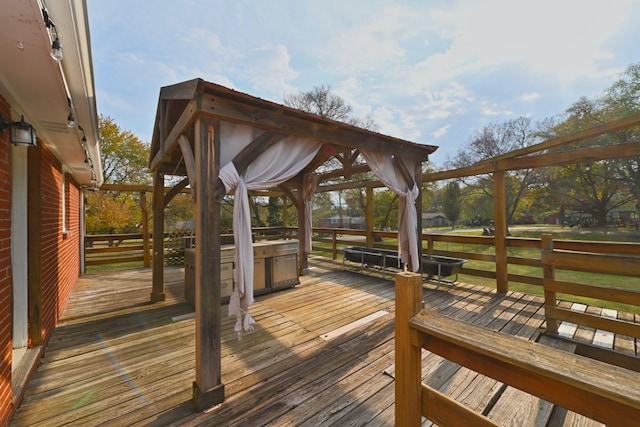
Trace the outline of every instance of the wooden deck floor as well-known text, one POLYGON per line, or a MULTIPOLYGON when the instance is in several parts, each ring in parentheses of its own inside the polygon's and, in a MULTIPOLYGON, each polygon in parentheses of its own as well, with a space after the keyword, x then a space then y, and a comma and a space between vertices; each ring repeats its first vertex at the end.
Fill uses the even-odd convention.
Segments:
MULTIPOLYGON (((132 425, 209 425, 280 426, 355 425, 390 426, 394 424, 394 283, 340 269, 340 265, 323 258, 312 260, 312 271, 297 288, 259 297, 252 311, 258 327, 238 342, 233 331, 233 319, 223 315, 223 378, 226 402, 204 413, 195 412, 191 398, 195 361, 194 321, 183 298, 183 269, 169 268, 165 274, 167 301, 150 305, 151 270, 141 270, 84 276, 76 287, 11 425, 15 426, 132 425)), ((504 425, 588 425, 596 425, 503 385, 423 351, 423 380, 504 425)), ((425 285, 425 303, 451 316, 527 339, 535 337, 544 320, 541 298, 519 293, 499 295, 487 288, 465 284, 442 284, 425 285)))

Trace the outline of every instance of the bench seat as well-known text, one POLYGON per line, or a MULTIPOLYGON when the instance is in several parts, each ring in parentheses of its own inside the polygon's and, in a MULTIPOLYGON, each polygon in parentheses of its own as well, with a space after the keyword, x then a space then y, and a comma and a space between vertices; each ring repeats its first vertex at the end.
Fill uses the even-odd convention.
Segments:
POLYGON ((636 426, 640 417, 640 374, 636 372, 541 344, 480 327, 427 310, 423 310, 409 321, 411 329, 419 332, 413 336, 416 344, 449 360, 570 410, 609 425, 636 426))

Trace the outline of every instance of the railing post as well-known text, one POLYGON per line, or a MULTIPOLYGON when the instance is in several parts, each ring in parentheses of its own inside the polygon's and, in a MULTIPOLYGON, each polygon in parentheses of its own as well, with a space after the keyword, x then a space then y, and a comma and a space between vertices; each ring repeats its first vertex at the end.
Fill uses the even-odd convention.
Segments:
POLYGON ((143 245, 143 265, 146 269, 151 266, 150 248, 149 231, 149 218, 146 195, 146 192, 142 191, 140 194, 141 220, 142 225, 143 245))
POLYGON ((332 256, 333 260, 336 260, 337 258, 337 232, 336 230, 332 230, 332 256))
POLYGON ((433 234, 428 234, 426 235, 427 241, 427 254, 429 255, 433 255, 434 251, 434 239, 433 234))
MULTIPOLYGON (((544 289, 545 307, 556 307, 556 292, 548 290, 546 286, 544 286, 546 281, 555 279, 555 267, 549 258, 552 254, 553 250, 553 242, 551 234, 543 234, 541 237, 541 258, 543 269, 543 283, 544 289)), ((548 332, 556 334, 558 330, 558 324, 557 319, 550 318, 545 310, 546 323, 548 332)))
POLYGON ((421 310, 422 304, 422 278, 420 274, 409 272, 397 273, 395 283, 396 292, 395 315, 395 366, 396 370, 395 391, 395 426, 420 426, 422 414, 421 407, 421 347, 413 345, 411 340, 412 332, 409 326, 409 320, 421 310))
POLYGON ((498 292, 503 293, 508 292, 508 275, 506 231, 507 233, 506 200, 506 180, 504 171, 494 171, 493 176, 494 202, 494 216, 495 232, 494 236, 495 244, 496 282, 496 288, 498 292))

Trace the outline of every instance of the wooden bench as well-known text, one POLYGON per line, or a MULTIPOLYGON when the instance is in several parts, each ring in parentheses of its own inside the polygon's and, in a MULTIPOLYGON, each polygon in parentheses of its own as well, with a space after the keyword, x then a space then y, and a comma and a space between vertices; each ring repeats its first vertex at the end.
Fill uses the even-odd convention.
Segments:
POLYGON ((421 347, 460 365, 595 420, 613 426, 637 426, 640 418, 640 373, 541 344, 480 327, 426 310, 421 310, 422 286, 419 274, 401 273, 396 276, 396 426, 419 426, 423 415, 440 426, 456 426, 463 425, 486 426, 495 425, 492 421, 421 382, 421 347))

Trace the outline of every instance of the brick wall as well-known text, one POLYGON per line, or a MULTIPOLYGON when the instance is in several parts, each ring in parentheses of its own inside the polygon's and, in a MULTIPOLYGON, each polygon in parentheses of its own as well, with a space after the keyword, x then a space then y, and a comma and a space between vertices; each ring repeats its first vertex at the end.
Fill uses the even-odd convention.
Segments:
MULTIPOLYGON (((70 175, 65 175, 66 228, 67 232, 63 233, 62 202, 62 189, 63 175, 60 161, 40 141, 37 149, 42 152, 40 169, 41 179, 41 210, 40 214, 42 231, 40 238, 42 249, 42 326, 43 342, 47 343, 80 273, 80 203, 81 191, 70 175)), ((14 412, 11 384, 12 343, 12 326, 11 233, 11 177, 10 156, 11 150, 8 132, 2 132, 0 136, 0 426, 6 425, 14 412)), ((0 113, 6 118, 10 117, 10 107, 0 96, 0 113)))
MULTIPOLYGON (((11 374, 12 342, 12 302, 11 293, 12 289, 11 270, 11 251, 10 236, 11 212, 10 208, 11 200, 11 179, 10 154, 11 150, 8 131, 0 133, 0 426, 5 425, 13 411, 12 405, 11 374)), ((0 113, 5 119, 10 117, 10 107, 1 96, 0 98, 0 113)))
POLYGON ((67 233, 63 233, 62 203, 63 203, 62 191, 63 177, 60 163, 49 150, 43 147, 41 174, 42 215, 41 220, 42 234, 41 239, 42 245, 43 337, 46 342, 54 328, 73 288, 77 281, 80 271, 80 228, 79 211, 81 192, 69 174, 65 176, 65 192, 67 233))

